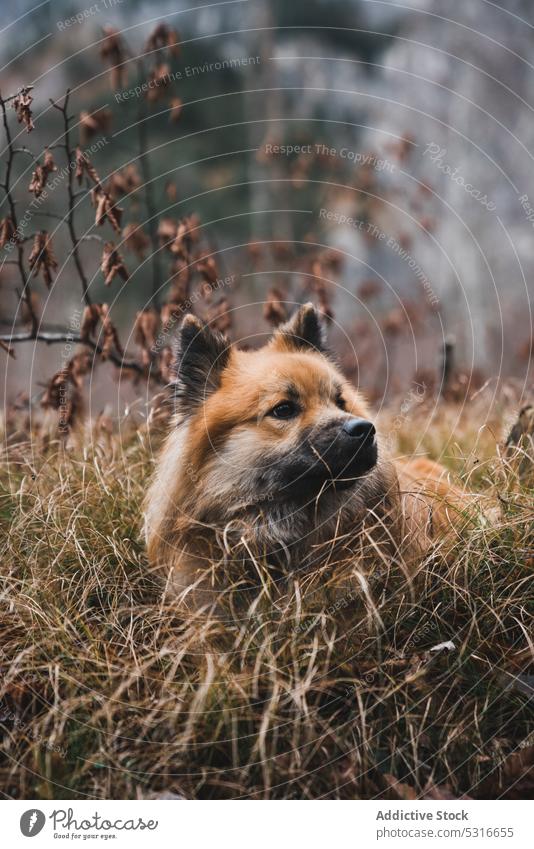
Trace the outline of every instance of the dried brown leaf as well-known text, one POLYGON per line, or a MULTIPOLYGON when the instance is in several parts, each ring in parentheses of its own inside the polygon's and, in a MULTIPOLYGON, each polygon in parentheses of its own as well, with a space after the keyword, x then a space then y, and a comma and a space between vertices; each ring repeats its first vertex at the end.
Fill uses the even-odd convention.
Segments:
POLYGON ((45 230, 35 234, 32 250, 28 259, 30 268, 34 271, 36 276, 41 272, 47 288, 50 289, 53 281, 53 272, 57 270, 58 264, 54 254, 51 239, 49 235, 45 230))
POLYGON ((30 93, 32 87, 24 87, 14 99, 12 104, 14 109, 16 110, 18 122, 25 124, 28 133, 34 129, 34 124, 32 118, 31 105, 33 98, 30 93))
POLYGON ((122 256, 117 249, 113 242, 105 242, 101 260, 101 270, 104 276, 106 286, 110 285, 117 274, 125 281, 130 277, 122 256))

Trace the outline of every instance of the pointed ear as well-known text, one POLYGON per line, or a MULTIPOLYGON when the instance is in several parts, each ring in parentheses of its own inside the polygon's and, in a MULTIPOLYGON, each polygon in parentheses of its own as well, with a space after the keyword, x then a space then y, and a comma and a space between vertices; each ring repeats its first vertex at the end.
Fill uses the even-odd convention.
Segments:
POLYGON ((311 349, 322 353, 326 351, 326 335, 320 315, 314 305, 310 302, 301 306, 288 322, 280 326, 274 335, 271 344, 279 350, 294 351, 302 351, 311 349))
POLYGON ((177 356, 175 395, 186 409, 200 405, 213 392, 219 387, 221 375, 230 360, 231 343, 219 333, 202 324, 194 315, 188 314, 183 320, 179 333, 177 356))

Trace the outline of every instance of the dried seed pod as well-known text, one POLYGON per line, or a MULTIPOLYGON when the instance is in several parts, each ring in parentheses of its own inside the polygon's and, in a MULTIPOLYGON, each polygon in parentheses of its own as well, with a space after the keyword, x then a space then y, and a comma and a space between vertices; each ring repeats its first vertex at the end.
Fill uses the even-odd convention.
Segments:
POLYGON ((34 124, 32 118, 31 105, 33 98, 30 93, 32 86, 22 88, 20 92, 13 100, 13 108, 16 110, 18 122, 25 124, 28 133, 34 129, 34 124))
POLYGON ((171 71, 170 66, 166 63, 162 63, 155 66, 150 72, 146 94, 147 101, 154 103, 163 98, 165 91, 171 83, 171 71))
POLYGON ((84 173, 98 186, 100 186, 100 180, 99 176, 86 153, 77 145, 75 153, 75 164, 76 162, 75 176, 79 185, 81 185, 84 173))
POLYGON ((169 297, 173 301, 180 303, 186 302, 189 294, 191 275, 191 267, 183 258, 177 258, 173 263, 171 269, 170 284, 171 284, 169 297))
POLYGON ((91 112, 84 110, 80 114, 79 122, 80 134, 80 141, 82 145, 86 145, 90 139, 99 134, 105 134, 109 131, 112 119, 112 111, 108 108, 101 108, 91 112))
POLYGON ((53 272, 57 270, 58 264, 54 254, 51 239, 49 235, 45 230, 35 234, 32 250, 28 259, 30 268, 34 271, 36 276, 41 272, 47 288, 50 289, 53 281, 53 272))
POLYGON ((177 220, 170 218, 161 218, 158 223, 158 228, 157 232, 161 247, 170 247, 176 236, 177 228, 177 220))
POLYGON ((33 193, 36 198, 40 197, 45 188, 49 175, 57 170, 52 154, 47 148, 46 148, 42 165, 38 163, 32 173, 32 177, 29 186, 29 191, 33 193))
POLYGON ((381 292, 383 287, 381 279, 375 278, 365 278, 360 284, 357 289, 357 293, 361 300, 366 301, 370 300, 378 296, 381 292))
POLYGON ((126 83, 126 76, 125 61, 127 57, 124 43, 120 35, 119 31, 108 25, 103 27, 104 37, 100 51, 101 58, 107 61, 111 67, 111 82, 112 88, 120 87, 126 83))
POLYGON ((263 315, 266 321, 274 327, 275 327, 287 320, 287 310, 284 303, 284 296, 278 288, 274 287, 269 290, 266 301, 263 307, 263 315))
POLYGON ((180 36, 177 30, 163 22, 158 24, 147 40, 145 48, 146 52, 152 52, 156 50, 168 49, 173 57, 177 58, 180 54, 180 36))
POLYGON ((184 314, 184 310, 181 303, 170 301, 162 305, 160 316, 163 330, 167 331, 177 323, 184 314))
POLYGON ((284 241, 273 241, 271 247, 273 254, 275 258, 282 261, 286 261, 292 258, 293 254, 291 243, 284 241))
POLYGON ((177 224, 175 237, 170 247, 170 251, 177 257, 181 258, 186 261, 189 261, 192 242, 189 230, 189 222, 187 218, 182 218, 177 224))
POLYGON ((123 229, 122 234, 125 247, 136 255, 139 261, 144 260, 146 252, 150 246, 150 239, 139 224, 132 222, 123 229))
POLYGON ((72 380, 78 388, 81 388, 83 382, 82 378, 90 371, 92 360, 91 354, 87 350, 82 350, 73 356, 69 362, 70 375, 72 380))
POLYGON ((247 246, 247 254, 255 266, 262 257, 263 251, 263 247, 260 243, 250 241, 247 246))
POLYGON ((104 191, 101 186, 97 186, 91 192, 91 200, 93 205, 96 209, 95 216, 95 225, 100 226, 105 222, 106 218, 116 232, 120 234, 121 226, 121 221, 123 209, 114 204, 108 192, 104 191))
POLYGON ((101 260, 101 269, 105 279, 105 285, 109 286, 117 274, 125 281, 129 279, 129 274, 124 262, 123 258, 115 246, 113 242, 105 242, 101 260))
POLYGON ((131 163, 113 174, 108 181, 105 188, 108 193, 114 200, 121 196, 129 195, 136 191, 142 184, 142 181, 135 165, 131 163))
POLYGON ((176 201, 178 194, 176 184, 171 181, 168 181, 165 186, 165 190, 167 197, 172 203, 176 201))
POLYGON ((224 334, 231 328, 231 319, 230 304, 226 298, 222 298, 219 302, 210 308, 208 312, 208 323, 211 328, 215 329, 224 334))
POLYGON ((102 324, 102 331, 104 339, 101 354, 102 359, 105 360, 109 357, 114 347, 120 356, 123 356, 124 351, 120 342, 117 331, 109 316, 109 306, 105 303, 99 305, 100 309, 100 317, 102 324))
POLYGON ((101 312, 99 304, 93 304, 85 306, 82 316, 80 331, 80 336, 83 341, 89 341, 90 338, 95 336, 96 331, 100 318, 101 312))
POLYGON ((41 406, 46 409, 53 409, 59 412, 58 426, 61 434, 67 434, 83 414, 83 399, 80 390, 82 386, 82 378, 90 370, 91 358, 87 352, 78 353, 67 363, 63 369, 53 375, 48 384, 41 400, 41 406))
POLYGON ((210 286, 214 285, 218 278, 218 271, 216 263, 213 257, 209 255, 209 257, 199 259, 196 264, 196 270, 210 286))
POLYGON ((381 326, 382 331, 385 335, 392 336, 397 336, 403 330, 405 321, 403 312, 400 308, 396 308, 389 311, 382 321, 381 326))
POLYGON ((32 291, 29 297, 27 291, 22 299, 20 307, 21 313, 21 319, 24 324, 33 324, 34 320, 39 317, 41 310, 41 302, 39 296, 36 292, 32 291))
POLYGON ((2 248, 9 242, 15 243, 21 240, 18 233, 15 229, 12 219, 9 216, 2 219, 0 223, 0 248, 2 248))
POLYGON ((87 342, 92 338, 95 338, 99 321, 102 325, 101 333, 103 338, 101 354, 102 359, 107 360, 114 347, 121 357, 124 353, 117 331, 109 316, 109 306, 105 303, 93 304, 85 307, 82 318, 80 334, 82 341, 87 342))
POLYGON ((341 270, 343 263, 343 256, 338 250, 332 249, 328 249, 321 252, 321 260, 324 266, 333 272, 338 272, 341 270))
POLYGON ((329 323, 333 320, 334 316, 334 311, 332 306, 328 298, 326 291, 324 290, 319 293, 318 298, 318 306, 319 310, 322 314, 325 320, 329 323))
POLYGON ((170 383, 176 379, 176 366, 175 357, 172 350, 169 346, 165 346, 160 352, 159 363, 160 374, 165 383, 170 383))
POLYGON ((170 106, 169 119, 171 123, 176 123, 181 116, 182 111, 183 107, 183 101, 177 97, 173 97, 170 102, 170 106))
POLYGON ((152 350, 155 346, 156 334, 159 323, 159 317, 155 311, 149 309, 138 311, 134 328, 134 336, 135 342, 142 348, 142 361, 145 366, 150 364, 152 357, 152 350))

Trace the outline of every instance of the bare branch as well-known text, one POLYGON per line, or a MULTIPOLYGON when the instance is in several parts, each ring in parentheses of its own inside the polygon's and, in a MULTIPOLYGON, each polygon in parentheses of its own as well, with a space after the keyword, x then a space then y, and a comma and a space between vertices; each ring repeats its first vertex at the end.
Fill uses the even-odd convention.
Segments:
MULTIPOLYGON (((153 187, 151 181, 146 129, 146 123, 148 119, 148 114, 145 97, 138 97, 138 109, 137 124, 139 148, 139 162, 144 185, 145 201, 147 216, 147 224, 152 250, 151 258, 152 270, 152 294, 149 305, 158 307, 158 291, 162 277, 160 266, 160 249, 158 239, 156 209, 153 197, 153 187)), ((143 78, 145 71, 142 59, 138 59, 137 65, 139 76, 143 78)))
POLYGON ((83 298, 86 305, 91 305, 91 299, 89 293, 89 283, 83 267, 79 251, 79 246, 81 242, 76 233, 74 219, 75 194, 74 185, 74 172, 72 165, 74 162, 74 155, 70 145, 70 124, 71 118, 68 114, 68 107, 70 95, 70 89, 67 89, 62 106, 51 100, 52 106, 62 113, 64 125, 64 147, 67 160, 68 179, 67 183, 68 199, 68 214, 66 218, 72 244, 72 253, 77 271, 82 285, 83 298))
MULTIPOLYGON (((2 186, 5 192, 10 211, 10 215, 15 234, 18 234, 18 224, 16 206, 11 189, 11 179, 15 150, 7 116, 6 103, 15 99, 16 95, 5 99, 0 96, 0 106, 7 143, 8 154, 4 181, 2 186)), ((22 296, 25 302, 31 322, 32 333, 36 333, 39 321, 33 305, 30 281, 30 276, 26 272, 24 265, 24 252, 22 240, 16 239, 17 263, 22 283, 22 296)))
POLYGON ((3 99, 0 93, 0 101, 5 104, 6 104, 14 100, 24 91, 28 92, 34 89, 34 85, 26 85, 21 88, 16 94, 9 96, 3 99))
MULTIPOLYGON (((65 343, 87 345, 98 354, 102 352, 102 345, 91 340, 83 339, 79 336, 75 336, 64 331, 38 331, 35 333, 28 331, 27 332, 11 333, 4 333, 0 334, 0 343, 4 343, 8 346, 17 343, 29 342, 33 341, 42 342, 48 345, 52 344, 65 343)), ((147 374, 145 369, 138 361, 131 359, 127 360, 115 353, 112 352, 108 354, 107 359, 119 367, 126 369, 135 371, 140 374, 147 374)), ((164 383, 155 371, 150 377, 160 383, 164 383)))
POLYGON ((20 148, 14 148, 13 151, 14 154, 24 154, 30 156, 34 163, 38 161, 32 151, 31 152, 28 148, 22 147, 18 147, 20 148))

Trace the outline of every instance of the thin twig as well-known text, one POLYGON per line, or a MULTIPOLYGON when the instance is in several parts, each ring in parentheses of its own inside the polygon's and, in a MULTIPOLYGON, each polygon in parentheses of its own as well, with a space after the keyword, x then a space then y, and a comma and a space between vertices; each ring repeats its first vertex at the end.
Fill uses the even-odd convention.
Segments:
MULTIPOLYGON (((147 225, 152 248, 151 262, 152 268, 152 295, 150 299, 150 306, 158 307, 158 292, 162 276, 160 266, 160 248, 158 242, 156 211, 153 195, 153 186, 151 180, 149 157, 147 146, 147 138, 146 123, 148 119, 148 112, 145 98, 138 97, 138 109, 137 124, 139 147, 139 160, 144 187, 145 201, 147 216, 147 225)), ((137 65, 139 77, 143 80, 145 72, 142 59, 138 59, 137 65)))
MULTIPOLYGON (((11 190, 11 177, 15 152, 7 115, 6 103, 14 99, 17 94, 4 99, 0 94, 0 105, 3 123, 6 136, 8 153, 5 176, 2 186, 5 192, 10 211, 10 215, 14 231, 16 237, 18 233, 18 222, 15 202, 11 190)), ((22 241, 16 238, 17 262, 22 283, 22 296, 27 308, 31 323, 32 333, 37 333, 39 320, 33 306, 30 282, 30 275, 27 275, 24 265, 24 251, 22 241)))
POLYGON ((89 293, 89 283, 85 273, 79 252, 80 239, 77 237, 74 220, 75 193, 74 186, 74 172, 72 166, 74 159, 73 153, 70 144, 70 124, 71 118, 68 114, 68 106, 70 95, 70 89, 67 89, 62 106, 51 100, 52 105, 62 114, 64 123, 64 145, 67 161, 68 179, 67 183, 68 199, 68 209, 67 222, 72 244, 72 253, 74 260, 82 286, 83 300, 87 306, 91 305, 91 299, 89 293))
MULTIPOLYGON (((38 331, 34 334, 31 330, 26 332, 12 333, 4 333, 0 334, 0 341, 9 344, 20 343, 32 341, 36 341, 43 342, 49 345, 63 342, 73 344, 80 344, 88 346, 97 353, 101 353, 103 348, 101 344, 95 342, 63 331, 56 332, 46 331, 38 331)), ((119 355, 112 352, 106 357, 114 364, 122 368, 136 371, 140 374, 146 374, 144 367, 138 362, 134 360, 126 360, 119 355)), ((159 383, 163 382, 155 373, 150 376, 159 383)))
POLYGON ((10 102, 16 99, 21 93, 26 92, 33 90, 34 86, 32 85, 25 85, 15 94, 2 99, 0 94, 0 100, 5 104, 10 102))

